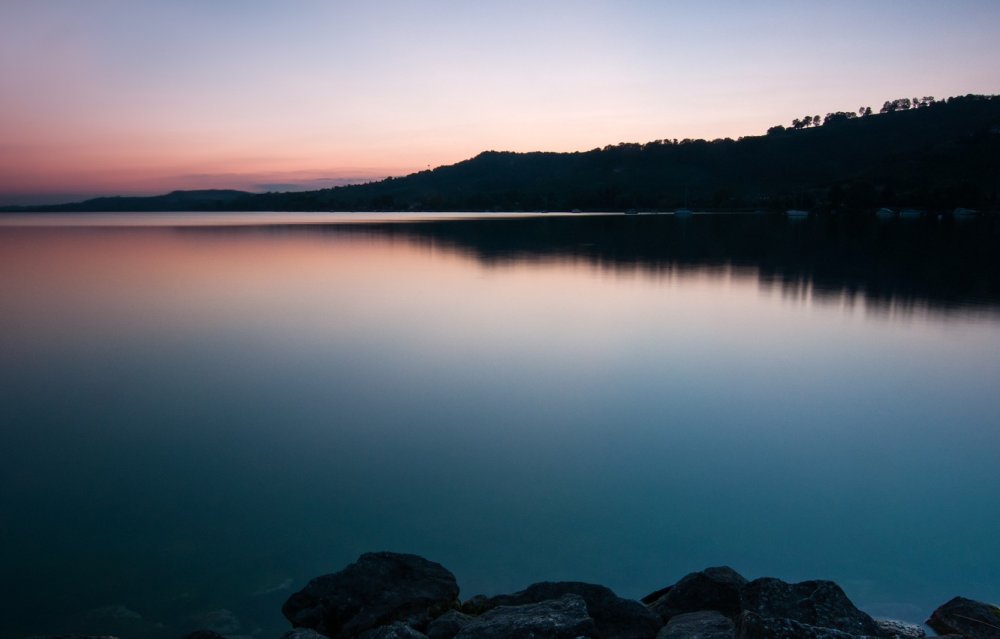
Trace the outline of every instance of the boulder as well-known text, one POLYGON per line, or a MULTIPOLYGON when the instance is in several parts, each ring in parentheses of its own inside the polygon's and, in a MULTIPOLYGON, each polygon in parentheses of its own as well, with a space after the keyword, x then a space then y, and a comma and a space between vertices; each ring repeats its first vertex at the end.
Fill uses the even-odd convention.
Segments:
POLYGON ((961 597, 955 597, 935 610, 925 623, 941 635, 952 634, 962 635, 968 639, 1000 639, 1000 610, 997 606, 961 597))
POLYGON ((734 634, 734 624, 732 620, 717 611, 702 611, 675 615, 657 634, 655 639, 732 639, 734 634))
POLYGON ((665 623, 678 614, 708 610, 714 610, 734 620, 741 612, 741 589, 749 582, 729 566, 707 568, 702 571, 689 574, 673 585, 650 594, 642 600, 648 604, 648 608, 665 623))
POLYGON ((765 619, 785 619, 809 626, 836 630, 853 635, 879 636, 881 630, 873 618, 856 608, 839 586, 831 581, 808 581, 792 584, 773 578, 760 578, 746 584, 741 591, 742 608, 765 619))
POLYGON ((653 639, 661 625, 659 619, 638 601, 622 598, 607 587, 580 582, 541 582, 532 585, 520 592, 488 598, 476 597, 468 602, 469 608, 480 612, 502 606, 516 606, 558 599, 567 594, 577 595, 584 599, 588 613, 593 620, 604 639, 653 639))
POLYGON ((749 611, 744 611, 737 620, 736 625, 735 639, 860 639, 869 635, 856 635, 833 628, 812 626, 788 618, 772 617, 765 617, 749 611))
POLYGON ((442 566, 415 555, 385 552, 363 554, 357 561, 339 572, 314 578, 301 590, 291 595, 282 608, 282 612, 294 627, 312 628, 331 639, 346 639, 360 635, 367 630, 398 621, 418 629, 424 628, 430 620, 456 605, 459 589, 453 574, 442 566))
POLYGON ((496 606, 491 605, 491 599, 481 594, 473 597, 462 603, 460 609, 465 615, 476 616, 491 609, 496 606))
POLYGON ((377 627, 364 632, 357 639, 427 639, 426 635, 422 634, 411 627, 400 622, 395 622, 391 624, 377 627))
POLYGON ((918 625, 896 620, 881 619, 877 619, 876 622, 880 630, 880 636, 889 639, 923 639, 926 635, 924 629, 918 625))
POLYGON ((468 624, 456 635, 455 639, 575 639, 581 638, 600 639, 601 636, 593 619, 588 615, 586 603, 580 595, 568 594, 558 599, 517 606, 500 606, 483 613, 468 624))
POLYGON ((427 628, 426 634, 429 639, 453 639, 458 633, 463 628, 471 622, 473 618, 457 610, 450 610, 432 621, 427 628))

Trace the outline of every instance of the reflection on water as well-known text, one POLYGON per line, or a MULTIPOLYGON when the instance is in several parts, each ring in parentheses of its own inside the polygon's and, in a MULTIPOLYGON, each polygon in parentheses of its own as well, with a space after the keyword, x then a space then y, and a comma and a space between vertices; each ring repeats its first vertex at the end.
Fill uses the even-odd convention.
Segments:
POLYGON ((636 598, 695 569, 727 562, 749 576, 837 579, 869 611, 917 620, 953 594, 1000 600, 1000 513, 991 506, 998 483, 1000 340, 997 228, 993 222, 855 224, 749 216, 520 218, 503 220, 325 219, 306 225, 251 215, 251 225, 200 226, 36 228, 0 226, 0 394, 0 594, 14 612, 0 622, 0 636, 78 630, 173 638, 194 627, 214 624, 232 634, 280 635, 279 603, 309 576, 341 567, 362 551, 383 548, 423 553, 455 570, 465 596, 516 589, 540 579, 591 579, 636 598))
POLYGON ((651 275, 701 271, 736 271, 757 277, 764 288, 777 287, 790 296, 851 301, 862 296, 870 307, 887 309, 990 310, 1000 305, 1000 262, 995 254, 1000 242, 1000 226, 994 218, 960 221, 916 220, 894 221, 823 218, 798 221, 779 216, 713 215, 679 218, 671 216, 553 216, 506 219, 398 220, 383 222, 377 217, 353 224, 348 216, 339 218, 337 224, 310 227, 277 225, 248 227, 224 226, 185 229, 192 232, 235 233, 243 232, 359 234, 384 238, 403 238, 423 246, 448 248, 472 254, 486 266, 526 260, 554 260, 586 263, 604 270, 640 270, 651 275))

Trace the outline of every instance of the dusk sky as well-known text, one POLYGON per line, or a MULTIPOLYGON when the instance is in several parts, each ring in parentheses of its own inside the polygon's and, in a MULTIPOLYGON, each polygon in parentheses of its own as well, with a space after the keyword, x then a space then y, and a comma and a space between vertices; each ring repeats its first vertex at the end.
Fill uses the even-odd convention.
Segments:
POLYGON ((1000 93, 1000 3, 995 0, 924 0, 823 2, 645 1, 368 2, 175 0, 1 0, 0 5, 0 204, 63 201, 104 194, 153 194, 181 188, 236 188, 259 191, 325 187, 343 180, 377 179, 464 160, 484 150, 584 150, 625 141, 754 135, 803 115, 873 106, 897 97, 1000 93))

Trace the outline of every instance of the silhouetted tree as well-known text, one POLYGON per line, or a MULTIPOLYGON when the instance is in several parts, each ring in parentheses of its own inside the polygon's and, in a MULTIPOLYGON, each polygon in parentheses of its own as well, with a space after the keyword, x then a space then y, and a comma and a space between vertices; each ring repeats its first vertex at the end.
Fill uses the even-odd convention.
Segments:
POLYGON ((881 113, 890 113, 898 111, 909 110, 914 103, 908 98, 903 98, 885 102, 880 112, 881 113))
POLYGON ((857 117, 855 113, 851 112, 837 111, 839 112, 828 113, 823 121, 823 125, 828 125, 828 124, 846 121, 857 117))

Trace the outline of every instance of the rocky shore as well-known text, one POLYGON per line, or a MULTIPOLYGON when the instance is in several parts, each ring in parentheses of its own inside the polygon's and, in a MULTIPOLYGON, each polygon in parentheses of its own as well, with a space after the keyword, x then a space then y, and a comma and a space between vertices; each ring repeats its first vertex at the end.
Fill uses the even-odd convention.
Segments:
MULTIPOLYGON (((875 619, 854 606, 837 583, 817 580, 791 584, 771 577, 748 580, 729 567, 713 567, 694 573, 637 601, 621 598, 605 586, 576 582, 541 582, 515 593, 488 597, 480 595, 461 602, 455 576, 441 565, 415 555, 383 552, 366 554, 339 572, 314 578, 286 601, 281 610, 293 628, 279 639, 835 639, 913 639, 927 636, 924 627, 897 621, 875 619)), ((954 639, 1000 639, 1000 607, 956 596, 935 610, 926 623, 935 633, 954 639)), ((208 630, 195 630, 181 639, 225 639, 224 635, 208 630)), ((64 635, 29 638, 34 639, 118 639, 111 637, 64 635)))

